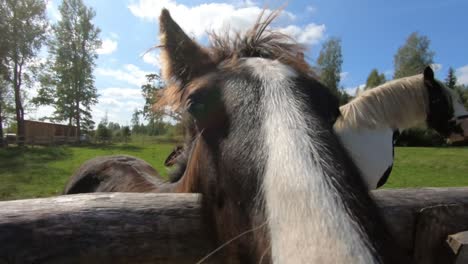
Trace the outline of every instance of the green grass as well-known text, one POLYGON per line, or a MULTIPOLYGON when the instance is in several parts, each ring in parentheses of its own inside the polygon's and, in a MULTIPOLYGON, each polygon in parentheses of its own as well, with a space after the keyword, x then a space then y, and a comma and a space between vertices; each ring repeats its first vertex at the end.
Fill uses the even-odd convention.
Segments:
POLYGON ((430 187, 443 187, 468 186, 468 147, 455 147, 433 148, 411 147, 399 147, 395 149, 395 165, 388 181, 384 188, 430 187))
POLYGON ((72 147, 67 146, 51 147, 33 147, 0 149, 0 200, 5 200, 38 197, 44 197, 58 195, 62 192, 67 180, 80 165, 87 160, 97 156, 108 155, 125 154, 138 157, 148 162, 163 176, 167 175, 166 169, 163 164, 169 153, 172 151, 174 144, 146 144, 142 141, 126 145, 122 144, 103 146, 94 146, 72 147))
MULTIPOLYGON (((100 155, 126 154, 138 157, 150 163, 164 177, 167 173, 163 163, 167 156, 172 150, 174 143, 157 143, 144 138, 134 139, 129 145, 119 144, 106 146, 58 147, 36 147, 0 149, 0 200, 5 200, 60 195, 69 177, 84 161, 100 155)), ((406 147, 395 149, 396 160, 394 168, 385 188, 468 186, 468 148, 413 148, 406 147)))

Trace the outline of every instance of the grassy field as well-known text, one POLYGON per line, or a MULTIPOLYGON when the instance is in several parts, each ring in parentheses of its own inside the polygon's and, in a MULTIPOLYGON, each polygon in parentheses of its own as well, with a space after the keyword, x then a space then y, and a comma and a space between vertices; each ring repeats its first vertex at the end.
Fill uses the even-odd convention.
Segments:
POLYGON ((149 163, 163 176, 167 175, 167 171, 163 164, 168 155, 173 150, 173 144, 138 144, 133 143, 128 145, 120 144, 116 145, 100 146, 66 147, 68 146, 52 147, 38 147, 0 149, 0 200, 4 200, 58 195, 62 192, 66 182, 71 175, 83 162, 96 156, 122 154, 130 155, 141 158, 149 163))
MULTIPOLYGON (((145 140, 137 141, 127 145, 121 144, 105 146, 61 147, 37 147, 0 149, 0 200, 4 200, 51 196, 60 194, 68 178, 84 161, 100 155, 127 154, 141 158, 153 165, 162 176, 166 175, 167 171, 163 163, 175 144, 149 143, 145 140)), ((384 188, 424 187, 468 186, 468 148, 405 148, 396 148, 396 162, 391 176, 384 188)))
POLYGON ((384 188, 428 187, 435 187, 468 186, 468 147, 436 148, 410 147, 400 147, 395 149, 395 164, 391 175, 384 188))

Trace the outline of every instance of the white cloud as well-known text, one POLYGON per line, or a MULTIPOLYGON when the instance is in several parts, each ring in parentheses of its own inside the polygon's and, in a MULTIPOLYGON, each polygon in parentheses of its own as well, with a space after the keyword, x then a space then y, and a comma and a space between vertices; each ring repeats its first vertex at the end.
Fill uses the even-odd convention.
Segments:
POLYGON ((118 43, 117 42, 117 41, 107 38, 102 41, 101 47, 97 49, 97 53, 102 55, 105 54, 110 54, 117 50, 118 43))
POLYGON ((110 37, 115 40, 119 38, 119 35, 117 33, 113 32, 109 33, 110 37))
POLYGON ((347 80, 345 79, 349 76, 349 72, 342 72, 341 71, 340 76, 341 81, 347 80))
POLYGON ((122 125, 128 125, 130 121, 132 113, 135 108, 141 109, 144 105, 144 101, 143 97, 139 88, 125 88, 109 87, 111 88, 99 89, 99 95, 98 104, 93 107, 93 120, 97 123, 101 121, 107 112, 108 117, 109 121, 116 122, 122 125))
POLYGON ((113 77, 115 79, 120 81, 124 81, 135 86, 139 87, 146 82, 146 75, 153 73, 151 72, 145 71, 136 66, 132 64, 126 64, 122 69, 102 68, 96 68, 96 74, 103 76, 113 77))
POLYGON ((460 84, 468 85, 468 65, 466 65, 457 69, 456 70, 457 83, 460 84))
MULTIPOLYGON (((143 19, 156 22, 162 9, 166 7, 177 22, 188 34, 193 36, 199 40, 206 36, 206 32, 214 31, 217 32, 228 29, 231 31, 241 31, 247 29, 254 23, 263 9, 257 5, 252 1, 246 1, 244 5, 240 5, 223 3, 208 3, 190 7, 176 2, 175 0, 160 0, 156 1, 146 0, 139 0, 138 2, 134 2, 128 6, 132 14, 143 19)), ((312 23, 304 26, 291 25, 296 19, 295 15, 284 10, 278 19, 277 23, 282 25, 282 31, 291 35, 297 39, 300 43, 309 44, 316 44, 323 36, 325 30, 325 26, 312 23)), ((267 8, 266 13, 273 12, 267 8)))
POLYGON ((344 90, 348 95, 352 96, 356 96, 356 93, 358 89, 359 89, 361 93, 365 86, 365 84, 361 84, 356 87, 352 87, 344 88, 344 90))
POLYGON ((389 69, 389 70, 384 71, 384 73, 387 79, 392 79, 393 77, 394 71, 393 69, 389 69))
POLYGON ((56 21, 60 21, 61 19, 61 15, 56 5, 53 0, 48 0, 46 6, 46 11, 48 16, 50 20, 55 22, 56 21))
POLYGON ((440 64, 435 63, 430 65, 431 67, 434 71, 435 72, 440 72, 438 71, 442 70, 443 66, 444 65, 440 64))
POLYGON ((132 64, 127 64, 117 68, 97 68, 94 74, 104 77, 110 77, 113 81, 108 83, 118 83, 116 87, 102 87, 98 89, 99 96, 97 105, 93 107, 93 120, 98 124, 107 111, 109 121, 120 123, 122 125, 129 125, 132 113, 135 108, 141 109, 144 105, 144 100, 141 91, 141 86, 146 83, 146 75, 153 73, 141 69, 137 66, 132 64))
POLYGON ((299 43, 312 45, 316 44, 323 38, 325 31, 325 25, 319 25, 312 23, 307 25, 303 28, 301 28, 295 25, 290 25, 286 27, 278 29, 282 32, 288 35, 289 35, 298 41, 299 43))
POLYGON ((159 53, 153 52, 155 51, 149 51, 151 52, 146 52, 142 57, 144 62, 154 66, 158 69, 160 69, 160 58, 159 53))
POLYGON ((28 120, 38 120, 45 117, 52 117, 55 111, 54 107, 45 105, 47 106, 41 106, 33 107, 29 108, 27 112, 25 114, 25 119, 28 120))
POLYGON ((309 5, 306 7, 306 11, 310 13, 315 13, 317 10, 317 8, 313 6, 309 5))
POLYGON ((99 91, 100 97, 101 98, 124 98, 127 100, 137 100, 142 99, 142 94, 140 89, 132 88, 106 88, 99 91))

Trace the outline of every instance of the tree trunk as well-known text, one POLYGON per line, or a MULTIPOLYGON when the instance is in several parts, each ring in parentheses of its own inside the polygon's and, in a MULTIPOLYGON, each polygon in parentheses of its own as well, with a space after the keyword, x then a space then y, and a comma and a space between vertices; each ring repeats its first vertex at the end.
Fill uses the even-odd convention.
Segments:
POLYGON ((81 133, 81 126, 80 109, 80 103, 78 99, 76 101, 76 115, 77 129, 77 133, 76 135, 77 139, 77 143, 80 143, 79 140, 81 133))
POLYGON ((24 121, 24 111, 21 100, 21 82, 22 66, 18 61, 18 56, 15 56, 14 69, 14 77, 13 82, 15 101, 15 108, 17 124, 17 137, 18 145, 23 147, 25 138, 24 121))
POLYGON ((0 148, 3 148, 5 145, 4 141, 3 126, 3 111, 2 107, 3 99, 3 87, 0 86, 0 148))

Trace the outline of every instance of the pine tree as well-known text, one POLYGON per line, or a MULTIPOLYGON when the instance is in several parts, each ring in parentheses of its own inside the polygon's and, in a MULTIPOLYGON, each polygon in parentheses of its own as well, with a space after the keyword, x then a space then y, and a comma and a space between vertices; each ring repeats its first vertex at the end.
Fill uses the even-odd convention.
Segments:
POLYGON ((449 67, 448 72, 448 74, 445 80, 445 84, 448 88, 453 89, 455 89, 457 82, 457 78, 456 78, 454 69, 451 67, 449 67))
POLYGON ((78 137, 81 133, 81 130, 90 130, 94 125, 91 113, 91 107, 97 103, 97 91, 94 85, 93 71, 97 57, 97 49, 101 43, 98 35, 100 30, 91 22, 95 15, 93 9, 85 6, 82 0, 64 0, 59 8, 62 19, 53 26, 53 31, 54 35, 52 39, 49 43, 49 51, 51 55, 48 64, 52 65, 51 69, 43 73, 41 80, 41 88, 38 93, 38 97, 33 100, 38 104, 52 104, 55 108, 55 119, 59 121, 67 121, 71 125, 77 125, 78 137))
POLYGON ((425 67, 433 63, 434 52, 430 50, 430 41, 428 37, 423 35, 419 35, 417 32, 413 32, 407 39, 404 45, 398 49, 398 51, 394 57, 394 62, 395 68, 394 77, 395 79, 414 75, 422 73, 425 67))
POLYGON ((40 49, 46 38, 45 34, 47 26, 46 9, 46 2, 42 0, 1 0, 0 7, 1 24, 0 29, 1 33, 0 50, 0 70, 4 78, 13 90, 17 125, 17 133, 21 145, 24 138, 24 109, 23 100, 24 91, 23 89, 24 81, 27 77, 25 73, 25 69, 40 49))
POLYGON ((384 74, 379 74, 378 70, 377 69, 373 69, 369 75, 366 82, 366 86, 365 86, 364 90, 367 90, 378 86, 386 82, 386 79, 384 74))

